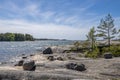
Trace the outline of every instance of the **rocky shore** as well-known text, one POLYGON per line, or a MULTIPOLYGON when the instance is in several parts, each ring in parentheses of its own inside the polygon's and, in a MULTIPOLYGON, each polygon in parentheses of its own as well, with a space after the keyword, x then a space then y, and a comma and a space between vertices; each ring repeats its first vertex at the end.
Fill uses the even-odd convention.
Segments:
POLYGON ((81 57, 82 53, 73 53, 75 52, 67 53, 61 53, 65 50, 66 50, 70 48, 70 46, 54 46, 50 48, 52 49, 50 50, 46 50, 51 54, 42 54, 47 52, 43 51, 45 52, 40 52, 36 54, 32 54, 28 56, 29 55, 22 54, 22 55, 11 60, 10 61, 11 65, 7 65, 6 63, 2 64, 1 62, 0 67, 0 80, 120 80, 120 59, 119 57, 110 59, 106 59, 102 58, 93 59, 81 57), (30 68, 27 67, 27 70, 26 70, 22 67, 26 65, 30 65, 32 67, 30 68), (35 61, 33 62, 29 64, 29 61, 35 61), (23 61, 23 62, 21 61, 22 59, 23 61), (34 66, 34 70, 33 68, 34 66), (51 51, 52 50, 52 53, 51 51))

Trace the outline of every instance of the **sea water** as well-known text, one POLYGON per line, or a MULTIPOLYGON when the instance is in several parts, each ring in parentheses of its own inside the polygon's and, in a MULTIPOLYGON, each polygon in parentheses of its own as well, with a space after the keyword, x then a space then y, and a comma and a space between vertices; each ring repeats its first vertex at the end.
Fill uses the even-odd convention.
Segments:
POLYGON ((7 61, 12 58, 18 55, 27 54, 25 55, 30 54, 39 53, 37 52, 45 47, 50 46, 68 45, 73 43, 73 41, 66 41, 68 40, 64 41, 53 41, 47 40, 45 41, 29 41, 15 42, 0 42, 0 62, 4 62, 7 61))

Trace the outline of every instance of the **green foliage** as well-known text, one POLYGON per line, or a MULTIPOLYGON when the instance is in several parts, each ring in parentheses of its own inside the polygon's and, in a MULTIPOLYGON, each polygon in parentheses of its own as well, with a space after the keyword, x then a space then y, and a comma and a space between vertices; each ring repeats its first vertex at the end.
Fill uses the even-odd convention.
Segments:
MULTIPOLYGON (((84 47, 89 47, 93 49, 91 51, 87 50, 86 49, 85 56, 86 57, 95 58, 100 57, 104 54, 102 53, 109 52, 110 52, 114 55, 112 56, 119 57, 120 57, 120 45, 111 45, 110 43, 111 39, 115 37, 116 35, 116 34, 120 33, 120 28, 118 32, 117 32, 115 27, 114 26, 114 21, 110 14, 109 14, 103 19, 102 19, 98 27, 98 33, 96 36, 95 34, 96 31, 95 31, 94 27, 90 29, 90 31, 88 33, 87 37, 88 41, 87 39, 88 42, 84 44, 82 44, 82 47, 84 45, 84 47), (105 48, 103 48, 101 47, 103 46, 99 47, 100 45, 97 46, 96 42, 96 38, 97 36, 99 37, 103 37, 101 38, 108 40, 108 47, 104 45, 103 47, 105 48)), ((120 35, 118 36, 119 38, 120 36, 120 35)))
POLYGON ((106 49, 106 47, 102 49, 103 52, 101 53, 110 52, 112 53, 114 57, 120 57, 120 45, 112 45, 112 47, 111 45, 109 49, 108 46, 106 49))
POLYGON ((85 57, 94 58, 96 58, 100 56, 99 54, 99 50, 100 49, 96 48, 92 51, 89 51, 85 53, 85 57))
POLYGON ((16 41, 25 41, 25 37, 24 34, 16 33, 15 34, 15 38, 14 36, 15 40, 16 41))
POLYGON ((85 35, 87 36, 87 40, 91 42, 90 43, 93 50, 95 47, 96 36, 95 33, 96 32, 94 28, 95 27, 91 28, 88 34, 89 35, 85 35))
POLYGON ((99 52, 99 48, 95 48, 93 51, 86 51, 85 53, 85 57, 95 58, 100 57, 105 53, 107 52, 111 52, 114 57, 120 57, 120 45, 113 45, 109 47, 106 47, 102 48, 102 53, 99 52))
POLYGON ((13 41, 15 36, 13 33, 5 33, 4 36, 5 36, 4 40, 7 41, 13 41))
POLYGON ((113 35, 117 34, 116 28, 114 28, 114 21, 110 14, 109 14, 104 18, 106 19, 101 19, 101 21, 98 27, 98 33, 99 31, 98 36, 99 37, 103 37, 103 38, 108 40, 108 44, 110 47, 110 40, 116 36, 113 35))
POLYGON ((17 33, 3 33, 5 34, 1 33, 0 36, 0 41, 27 41, 25 40, 29 41, 27 40, 32 41, 35 39, 30 35, 28 34, 23 35, 25 34, 17 33))
POLYGON ((33 41, 34 40, 32 36, 29 34, 25 34, 25 40, 29 41, 33 41))

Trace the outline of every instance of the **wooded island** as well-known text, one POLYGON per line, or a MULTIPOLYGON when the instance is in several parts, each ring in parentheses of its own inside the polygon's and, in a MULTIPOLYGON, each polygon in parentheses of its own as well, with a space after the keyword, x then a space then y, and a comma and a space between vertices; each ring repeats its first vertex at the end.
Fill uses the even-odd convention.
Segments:
POLYGON ((0 36, 0 41, 33 41, 34 39, 32 35, 28 34, 14 33, 1 33, 0 36))

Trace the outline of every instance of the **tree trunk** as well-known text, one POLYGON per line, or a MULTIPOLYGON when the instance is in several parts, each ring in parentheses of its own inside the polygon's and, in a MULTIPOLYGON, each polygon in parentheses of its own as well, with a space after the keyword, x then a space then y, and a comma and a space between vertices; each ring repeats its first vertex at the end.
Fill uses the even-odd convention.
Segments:
POLYGON ((110 47, 110 31, 109 30, 110 30, 108 26, 108 46, 110 47))

